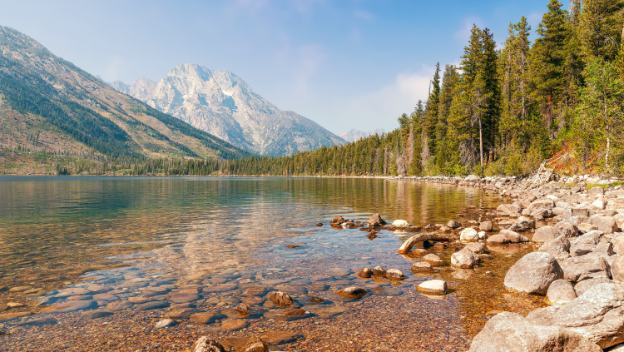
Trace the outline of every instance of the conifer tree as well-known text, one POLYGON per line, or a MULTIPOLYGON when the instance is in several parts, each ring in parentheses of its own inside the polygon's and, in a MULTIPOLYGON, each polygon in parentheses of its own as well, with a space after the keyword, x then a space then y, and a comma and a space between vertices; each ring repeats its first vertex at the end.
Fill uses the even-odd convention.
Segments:
POLYGON ((446 65, 443 76, 438 109, 438 117, 436 127, 436 141, 437 141, 435 153, 435 171, 438 173, 443 172, 447 172, 446 164, 449 157, 447 138, 448 120, 448 116, 450 112, 451 104, 456 91, 459 80, 459 75, 454 65, 446 65))
POLYGON ((434 75, 430 83, 430 91, 426 105, 423 126, 423 135, 422 139, 424 144, 422 151, 422 163, 423 167, 429 164, 431 158, 435 155, 436 143, 436 127, 438 116, 440 93, 440 66, 438 62, 435 69, 434 75))
POLYGON ((579 35, 582 45, 583 53, 589 62, 594 57, 599 57, 608 60, 614 60, 617 56, 619 49, 622 32, 622 24, 624 20, 622 17, 622 9, 624 9, 624 1, 620 0, 584 0, 580 17, 579 30, 579 35))

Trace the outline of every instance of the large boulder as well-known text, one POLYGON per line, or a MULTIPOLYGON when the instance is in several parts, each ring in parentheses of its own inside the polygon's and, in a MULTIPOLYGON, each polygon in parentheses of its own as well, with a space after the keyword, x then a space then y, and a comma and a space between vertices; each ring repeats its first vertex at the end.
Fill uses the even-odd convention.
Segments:
POLYGON ((469 352, 566 352, 601 352, 601 348, 581 335, 570 330, 556 326, 534 324, 518 314, 509 312, 504 312, 496 315, 489 320, 479 334, 476 335, 472 341, 469 352))
POLYGON ((578 228, 573 224, 568 221, 561 221, 554 225, 556 231, 558 235, 562 235, 568 238, 577 236, 578 234, 578 228))
POLYGON ((608 277, 609 264, 603 256, 593 253, 580 256, 571 257, 559 260, 559 264, 563 270, 564 275, 564 279, 574 282, 597 277, 608 277))
POLYGON ((451 265, 454 267, 464 269, 470 269, 474 268, 474 266, 478 264, 479 260, 478 256, 474 252, 466 248, 464 248, 452 254, 451 259, 451 265))
POLYGON ((596 214, 596 215, 591 216, 589 220, 592 225, 596 226, 597 229, 605 233, 613 233, 618 231, 618 227, 615 219, 611 216, 605 216, 596 214))
POLYGON ((613 249, 616 254, 620 254, 624 255, 624 233, 616 233, 611 241, 613 245, 613 249))
POLYGON ((616 283, 604 283, 593 286, 573 301, 556 306, 552 306, 535 310, 528 315, 527 319, 535 324, 568 328, 578 333, 603 348, 607 348, 624 342, 624 284, 616 283))
POLYGON ((595 250, 603 235, 603 232, 598 230, 593 230, 571 240, 570 254, 573 256, 579 256, 587 254, 595 250))
POLYGON ((544 226, 537 229, 536 230, 532 238, 532 241, 534 242, 543 243, 554 239, 559 236, 558 235, 553 226, 544 226))
POLYGON ((517 217, 520 216, 521 208, 519 205, 514 203, 515 204, 502 204, 498 206, 496 210, 498 215, 503 216, 513 217, 517 217))
POLYGON ((571 245, 569 240, 565 236, 560 236, 552 240, 546 242, 541 245, 538 250, 544 252, 546 252, 552 255, 560 261, 570 256, 569 250, 571 245))
POLYGON ((620 255, 617 255, 610 268, 611 273, 613 280, 621 282, 624 282, 624 255, 622 254, 618 254, 620 255))
POLYGON ((516 232, 509 230, 502 230, 497 234, 491 236, 487 238, 487 243, 492 244, 506 244, 526 242, 528 241, 528 238, 519 234, 516 232))
POLYGON ((509 269, 505 277, 504 282, 505 287, 512 290, 533 294, 544 295, 552 282, 563 277, 563 272, 555 257, 545 252, 533 252, 524 256, 509 269))

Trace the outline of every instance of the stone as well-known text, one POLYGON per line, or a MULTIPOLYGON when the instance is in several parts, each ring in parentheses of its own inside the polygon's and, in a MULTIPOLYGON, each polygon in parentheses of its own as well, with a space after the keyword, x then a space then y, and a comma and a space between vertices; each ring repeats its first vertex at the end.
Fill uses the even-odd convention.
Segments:
POLYGON ((252 343, 245 347, 244 352, 269 352, 269 348, 267 344, 261 340, 252 343))
POLYGON ((496 211, 498 215, 511 217, 515 217, 519 216, 522 209, 521 209, 519 205, 515 204, 502 204, 497 207, 496 211))
POLYGON ((422 259, 430 264, 434 267, 441 266, 443 263, 442 259, 437 255, 435 254, 428 254, 424 256, 423 255, 422 259))
POLYGON ((489 221, 484 221, 480 222, 479 226, 479 230, 487 232, 491 232, 493 229, 493 225, 492 221, 487 220, 489 221))
POLYGON ((564 236, 568 238, 574 237, 578 235, 578 228, 573 224, 567 221, 561 221, 556 224, 555 225, 554 227, 558 235, 560 235, 564 236))
POLYGON ((386 275, 385 277, 390 280, 401 280, 405 279, 403 272, 398 269, 389 269, 386 271, 386 275))
POLYGON ((368 223, 369 227, 378 227, 386 224, 386 221, 377 213, 373 214, 368 218, 368 223))
POLYGON ((175 325, 176 324, 174 320, 173 319, 165 318, 167 319, 162 319, 157 322, 154 327, 155 329, 159 329, 171 327, 175 325))
POLYGON ((479 237, 478 232, 474 229, 470 227, 468 227, 463 229, 460 233, 460 241, 467 242, 471 242, 478 241, 479 237))
POLYGON ((366 289, 354 286, 352 286, 337 291, 337 294, 342 297, 350 299, 359 299, 366 295, 367 293, 366 289))
POLYGON ((386 273, 386 269, 381 266, 377 265, 379 266, 375 266, 372 271, 373 276, 378 277, 385 277, 386 273))
POLYGON ((530 230, 534 228, 535 228, 535 222, 534 220, 530 218, 525 216, 520 216, 516 221, 509 229, 510 230, 518 232, 522 232, 530 230))
POLYGON ((333 226, 339 226, 343 224, 343 223, 347 221, 341 216, 336 216, 332 218, 330 224, 333 226))
POLYGON ((579 256, 587 254, 595 250, 603 235, 603 232, 598 230, 593 230, 571 240, 570 253, 573 256, 579 256))
POLYGON ((87 310, 97 308, 97 302, 90 300, 75 300, 71 301, 68 301, 57 303, 42 309, 43 312, 48 312, 65 313, 83 310, 87 310))
POLYGON ((416 287, 417 291, 427 294, 443 295, 446 294, 448 289, 446 281, 437 279, 432 280, 428 280, 421 283, 416 287))
POLYGON ((543 325, 537 325, 518 314, 509 312, 504 312, 496 315, 489 320, 481 331, 474 338, 470 346, 469 352, 566 352, 598 352, 603 351, 600 347, 577 333, 557 326, 543 325))
POLYGON ((505 287, 512 290, 532 294, 544 295, 552 282, 563 277, 563 271, 559 265, 555 257, 545 252, 532 252, 524 256, 519 260, 510 268, 505 276, 504 283, 505 287))
POLYGON ((597 277, 608 277, 608 271, 609 266, 605 259, 600 255, 591 253, 581 256, 570 257, 558 261, 563 271, 565 279, 573 282, 577 282, 588 278, 597 277))
POLYGON ((588 289, 596 285, 604 283, 610 283, 611 281, 609 278, 605 277, 599 277, 595 278, 589 278, 578 282, 574 285, 574 289, 577 297, 578 296, 579 296, 586 292, 588 289))
POLYGON ((554 227, 552 226, 546 225, 548 226, 544 226, 537 228, 532 238, 532 241, 535 242, 542 243, 547 242, 554 239, 559 236, 554 227))
POLYGON ((612 216, 605 216, 596 214, 596 215, 591 216, 589 220, 592 225, 596 226, 597 229, 605 233, 613 233, 618 231, 617 224, 615 220, 612 216))
POLYGON ((617 255, 611 266, 611 275, 614 281, 623 282, 624 284, 624 255, 617 255))
POLYGON ((600 197, 596 199, 591 203, 592 207, 598 209, 603 210, 605 209, 607 204, 606 200, 602 197, 600 197))
POLYGON ((604 283, 593 286, 572 301, 560 305, 537 309, 527 315, 527 319, 535 324, 568 328, 583 336, 604 349, 624 342, 624 285, 619 283, 604 283))
POLYGON ((457 268, 466 269, 470 269, 475 268, 473 267, 479 263, 479 259, 474 252, 468 249, 464 248, 463 249, 452 254, 451 259, 451 266, 457 268))
POLYGON ((369 268, 363 268, 358 271, 357 276, 361 278, 371 278, 373 275, 373 271, 369 268))
POLYGON ((9 309, 20 308, 25 307, 25 304, 17 302, 7 302, 6 307, 9 309))
POLYGON ((392 221, 392 226, 398 228, 405 228, 409 227, 409 223, 405 220, 399 219, 392 221))
POLYGON ((282 306, 283 307, 292 305, 294 301, 290 295, 284 292, 280 291, 276 291, 269 293, 267 296, 270 301, 274 304, 278 306, 282 306))
POLYGON ((452 219, 447 222, 446 226, 452 229, 456 229, 462 226, 461 225, 461 224, 455 220, 452 219))
POLYGON ((574 300, 577 296, 576 292, 573 285, 568 280, 559 279, 552 282, 548 288, 546 296, 549 304, 554 305, 565 303, 574 300))
POLYGON ((428 273, 433 271, 433 268, 431 264, 423 261, 424 262, 417 262, 413 263, 411 267, 411 271, 414 273, 428 273))
POLYGON ((484 254, 489 253, 489 251, 484 243, 478 242, 472 242, 474 243, 469 243, 465 245, 463 249, 469 250, 470 251, 476 254, 484 254))
POLYGON ((514 231, 508 230, 502 230, 497 234, 491 236, 487 238, 487 243, 494 244, 512 244, 517 243, 528 242, 528 238, 522 235, 521 235, 514 231))
POLYGON ((192 314, 189 317, 189 321, 196 324, 210 324, 215 322, 224 318, 225 316, 218 312, 200 312, 192 314))
POLYGON ((611 241, 613 245, 613 249, 616 254, 620 254, 624 255, 624 233, 617 233, 611 241))
POLYGON ((569 257, 570 255, 569 251, 571 246, 570 242, 565 236, 560 236, 544 243, 539 247, 538 251, 546 252, 549 253, 559 260, 561 260, 569 257))
POLYGON ((229 331, 234 331, 239 330, 245 328, 249 326, 249 322, 247 320, 241 319, 227 319, 223 320, 220 327, 224 330, 229 331))
POLYGON ((590 213, 589 209, 585 208, 572 208, 571 211, 571 216, 578 218, 584 219, 585 218, 589 218, 590 214, 590 213))
POLYGON ((224 347, 218 342, 214 340, 210 340, 207 336, 201 336, 195 343, 192 350, 194 352, 225 352, 224 347))

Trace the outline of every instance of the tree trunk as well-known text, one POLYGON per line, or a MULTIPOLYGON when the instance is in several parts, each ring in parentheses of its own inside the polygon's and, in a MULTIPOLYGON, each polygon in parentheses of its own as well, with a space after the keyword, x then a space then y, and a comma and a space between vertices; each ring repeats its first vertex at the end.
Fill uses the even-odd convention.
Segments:
POLYGON ((483 141, 482 124, 482 120, 480 116, 478 120, 479 124, 479 133, 480 153, 480 172, 482 176, 483 174, 483 149, 483 141))

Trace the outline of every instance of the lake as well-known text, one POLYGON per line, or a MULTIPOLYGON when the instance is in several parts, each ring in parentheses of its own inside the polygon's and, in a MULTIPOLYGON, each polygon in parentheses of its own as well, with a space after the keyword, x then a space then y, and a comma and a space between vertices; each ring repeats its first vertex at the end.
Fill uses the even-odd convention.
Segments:
MULTIPOLYGON (((283 350, 377 351, 464 350, 472 336, 493 312, 500 310, 528 311, 541 303, 503 292, 501 281, 506 269, 529 248, 521 247, 495 255, 476 270, 453 271, 444 267, 431 274, 412 274, 409 267, 419 258, 396 254, 401 242, 413 234, 383 230, 373 236, 359 229, 338 229, 328 226, 333 215, 364 221, 374 212, 388 220, 404 219, 415 225, 442 224, 453 218, 464 224, 487 217, 501 199, 478 189, 374 178, 332 178, 102 177, 0 177, 0 346, 0 350, 91 350, 152 351, 189 350, 196 338, 205 334, 235 347, 244 344, 245 339, 260 337, 283 350), (358 278, 355 274, 359 268, 379 265, 402 270, 407 279, 397 282, 358 278), (452 293, 441 297, 428 297, 416 292, 415 284, 433 277, 447 279, 452 293), (267 300, 267 293, 278 289, 294 297, 296 308, 278 309, 267 300), (356 284, 369 292, 362 300, 348 301, 336 295, 336 290, 356 284), (156 321, 170 316, 177 325, 162 329, 153 328, 156 321)), ((456 247, 433 248, 446 262, 456 247)))

